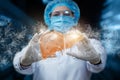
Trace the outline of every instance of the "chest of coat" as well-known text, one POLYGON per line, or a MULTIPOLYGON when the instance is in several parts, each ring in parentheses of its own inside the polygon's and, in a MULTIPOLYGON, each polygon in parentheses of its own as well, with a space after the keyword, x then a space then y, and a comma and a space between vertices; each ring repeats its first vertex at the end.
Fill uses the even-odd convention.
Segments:
POLYGON ((51 79, 50 78, 53 80, 54 77, 55 79, 56 80, 63 78, 69 78, 71 75, 71 77, 76 75, 77 74, 82 74, 80 73, 84 71, 82 70, 86 70, 86 66, 85 61, 80 60, 70 56, 65 55, 67 56, 63 56, 54 58, 49 58, 45 60, 40 61, 37 65, 35 73, 36 71, 39 75, 40 73, 41 78, 44 80, 43 78, 47 78, 45 77, 46 75, 48 79, 49 77, 49 80, 51 79))

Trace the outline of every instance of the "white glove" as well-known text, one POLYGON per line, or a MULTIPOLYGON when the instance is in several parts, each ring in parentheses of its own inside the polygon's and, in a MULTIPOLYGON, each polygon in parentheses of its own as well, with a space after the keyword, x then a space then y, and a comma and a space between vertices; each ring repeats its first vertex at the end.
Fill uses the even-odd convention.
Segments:
POLYGON ((77 58, 80 59, 87 61, 88 61, 92 64, 97 64, 101 61, 100 57, 100 53, 99 55, 91 44, 88 38, 84 33, 83 36, 84 34, 84 38, 81 42, 80 40, 76 45, 72 46, 78 48, 75 50, 71 48, 69 48, 69 51, 71 52, 66 52, 67 54, 77 58))
POLYGON ((39 45, 40 46, 39 42, 40 34, 36 33, 32 38, 28 44, 27 48, 26 46, 26 51, 24 53, 21 58, 21 63, 20 61, 21 65, 27 66, 30 65, 34 62, 36 62, 42 59, 40 49, 39 45))

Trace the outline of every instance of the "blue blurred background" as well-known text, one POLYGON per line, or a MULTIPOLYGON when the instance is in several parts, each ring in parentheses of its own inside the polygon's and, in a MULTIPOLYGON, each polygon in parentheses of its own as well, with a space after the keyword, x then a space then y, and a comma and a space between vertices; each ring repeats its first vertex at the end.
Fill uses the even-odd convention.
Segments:
MULTIPOLYGON (((35 31, 34 29, 42 27, 41 26, 37 24, 41 22, 44 24, 43 17, 44 9, 46 4, 47 4, 46 0, 0 0, 0 80, 32 80, 32 75, 28 76, 22 75, 16 72, 13 67, 12 62, 14 55, 24 47, 28 42, 31 38, 35 31)), ((75 2, 77 2, 80 8, 81 14, 80 22, 83 26, 84 28, 84 24, 89 24, 93 30, 96 30, 100 33, 99 38, 104 46, 108 57, 107 59, 107 63, 105 69, 101 72, 97 74, 93 74, 93 75, 91 78, 91 80, 120 80, 119 74, 120 72, 119 65, 120 67, 120 35, 119 37, 120 29, 120 5, 120 0, 75 0, 75 2)), ((48 0, 50 1, 52 0, 48 0)))

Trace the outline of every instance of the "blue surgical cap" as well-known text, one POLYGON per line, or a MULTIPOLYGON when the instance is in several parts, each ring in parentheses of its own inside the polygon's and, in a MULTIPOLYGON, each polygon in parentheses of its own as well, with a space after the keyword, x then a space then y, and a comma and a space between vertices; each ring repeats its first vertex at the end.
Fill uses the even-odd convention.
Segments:
POLYGON ((52 12, 56 7, 61 6, 65 6, 69 8, 74 14, 74 18, 75 16, 74 20, 76 24, 78 23, 80 16, 80 10, 78 6, 74 1, 70 0, 54 0, 50 2, 49 2, 46 7, 45 10, 44 15, 44 19, 47 26, 50 26, 51 23, 50 18, 50 13, 52 13, 52 12))

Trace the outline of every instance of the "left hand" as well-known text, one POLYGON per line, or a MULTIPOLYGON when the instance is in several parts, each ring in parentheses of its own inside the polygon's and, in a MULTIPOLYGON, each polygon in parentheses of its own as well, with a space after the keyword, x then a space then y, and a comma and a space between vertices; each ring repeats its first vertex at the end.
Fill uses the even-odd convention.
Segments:
POLYGON ((39 39, 41 35, 41 34, 36 33, 32 38, 28 44, 26 50, 22 56, 21 57, 21 62, 20 60, 21 65, 26 66, 30 65, 35 62, 40 61, 42 58, 41 51, 39 45, 40 47, 39 39))
POLYGON ((73 50, 72 52, 72 48, 70 48, 70 52, 67 52, 67 54, 77 58, 80 59, 87 61, 88 61, 93 64, 96 64, 100 62, 100 53, 99 55, 91 44, 88 38, 85 34, 83 34, 84 38, 84 39, 80 41, 75 45, 74 44, 74 48, 76 46, 77 47, 77 51, 73 50))

